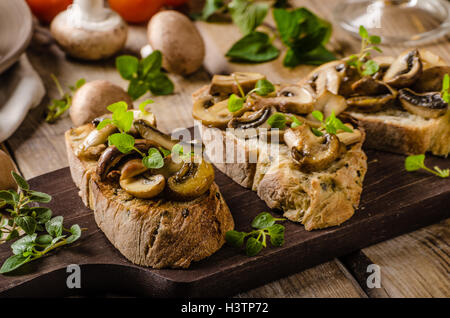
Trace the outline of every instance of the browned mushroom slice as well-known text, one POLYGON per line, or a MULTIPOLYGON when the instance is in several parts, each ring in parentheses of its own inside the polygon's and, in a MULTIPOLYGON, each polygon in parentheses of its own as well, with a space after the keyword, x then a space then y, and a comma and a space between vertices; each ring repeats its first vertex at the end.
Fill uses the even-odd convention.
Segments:
MULTIPOLYGON (((99 159, 97 163, 96 173, 101 178, 99 179, 104 180, 111 169, 118 164, 120 160, 129 155, 135 154, 134 149, 132 152, 125 154, 121 152, 113 145, 107 148, 102 154, 99 159)), ((141 152, 146 153, 150 147, 159 147, 159 144, 150 140, 142 139, 137 139, 134 146, 141 152)))
POLYGON ((147 120, 140 119, 134 122, 134 126, 142 138, 153 141, 153 142, 166 149, 171 150, 173 146, 179 142, 178 140, 172 140, 170 136, 161 132, 152 126, 150 124, 147 120))
POLYGON ((311 172, 324 170, 330 166, 332 162, 338 158, 342 149, 340 141, 336 135, 325 134, 324 136, 320 137, 315 136, 308 125, 303 125, 293 128, 287 129, 284 136, 284 139, 287 145, 291 150, 291 154, 293 161, 299 165, 300 169, 305 172, 311 172))
POLYGON ((450 74, 450 66, 434 66, 424 70, 421 75, 413 86, 411 87, 413 91, 420 93, 427 92, 436 92, 442 90, 442 85, 445 74, 450 74))
POLYGON ((447 111, 448 107, 448 103, 443 100, 439 92, 434 92, 419 94, 407 88, 399 90, 399 99, 403 107, 409 112, 420 116, 426 118, 435 118, 444 115, 447 111))
POLYGON ((98 146, 107 142, 109 136, 117 131, 117 129, 113 124, 112 126, 111 124, 104 127, 100 130, 96 129, 93 129, 78 147, 75 151, 75 155, 78 156, 83 156, 84 153, 91 147, 93 147, 98 146))
POLYGON ((202 122, 202 124, 206 126, 210 126, 220 128, 226 127, 228 122, 233 118, 233 114, 229 112, 228 107, 228 99, 219 102, 214 104, 212 102, 211 97, 203 97, 198 99, 194 102, 192 114, 194 118, 202 122))
POLYGON ((372 58, 372 60, 376 62, 378 64, 379 68, 379 69, 376 73, 372 75, 373 78, 377 80, 382 80, 386 72, 395 60, 395 58, 390 56, 377 56, 372 58))
POLYGON ((214 179, 214 170, 211 164, 203 160, 199 163, 195 163, 193 159, 191 162, 185 162, 182 166, 180 170, 168 179, 168 186, 170 194, 174 199, 181 200, 189 200, 202 195, 209 189, 214 179))
POLYGON ((137 198, 144 199, 148 199, 153 198, 160 194, 164 190, 166 182, 164 176, 160 175, 150 175, 152 176, 137 175, 139 176, 122 179, 120 181, 120 186, 128 193, 132 195, 137 198))
POLYGON ((316 111, 317 110, 322 112, 326 118, 330 116, 333 111, 336 116, 342 113, 347 107, 346 99, 342 96, 334 94, 327 90, 317 97, 314 107, 316 111))
POLYGON ((360 79, 352 84, 352 90, 354 95, 363 96, 369 96, 380 95, 390 93, 390 90, 386 83, 379 80, 377 80, 369 76, 365 76, 360 79))
POLYGON ((233 93, 239 95, 240 95, 240 92, 236 82, 238 82, 245 94, 254 88, 258 80, 265 79, 264 75, 257 73, 236 72, 229 75, 214 75, 210 87, 209 95, 228 95, 233 93))
POLYGON ((261 126, 267 121, 270 116, 272 112, 270 107, 265 107, 257 111, 247 114, 247 113, 242 116, 238 117, 234 117, 233 119, 229 121, 228 126, 229 128, 242 129, 256 128, 261 126))
POLYGON ((280 86, 276 97, 264 97, 253 94, 248 99, 248 103, 253 105, 254 109, 259 109, 272 106, 276 108, 279 111, 284 113, 305 114, 311 113, 314 109, 314 98, 311 92, 307 89, 298 85, 292 84, 288 85, 280 86))
MULTIPOLYGON (((378 111, 384 108, 395 104, 398 93, 397 91, 393 89, 388 85, 384 85, 384 89, 383 90, 382 86, 376 87, 376 91, 384 91, 384 94, 369 96, 368 95, 362 96, 354 96, 346 99, 348 107, 351 107, 358 111, 365 112, 373 112, 378 111)), ((372 79, 368 79, 368 81, 372 81, 372 79)), ((361 88, 364 86, 360 86, 360 90, 361 88)))
POLYGON ((403 53, 394 61, 386 72, 382 80, 389 85, 395 88, 400 88, 407 87, 413 84, 420 76, 422 72, 422 64, 419 52, 417 49, 411 51, 407 51, 403 53))
POLYGON ((441 57, 426 49, 421 48, 423 49, 419 49, 420 57, 421 55, 421 60, 423 65, 423 69, 424 69, 435 66, 447 66, 447 64, 441 57))

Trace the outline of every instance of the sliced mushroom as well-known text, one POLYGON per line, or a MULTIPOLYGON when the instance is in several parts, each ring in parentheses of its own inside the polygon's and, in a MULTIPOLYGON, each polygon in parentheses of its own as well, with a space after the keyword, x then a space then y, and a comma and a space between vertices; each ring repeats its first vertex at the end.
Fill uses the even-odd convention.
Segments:
POLYGON ((149 176, 140 175, 120 180, 120 186, 128 193, 132 195, 137 198, 144 199, 148 199, 153 198, 160 194, 165 188, 166 181, 163 175, 158 174, 149 176))
POLYGON ((304 87, 293 84, 280 86, 276 97, 264 97, 254 94, 248 98, 248 102, 253 105, 254 109, 259 109, 271 106, 273 106, 279 111, 284 113, 305 114, 311 113, 314 109, 314 98, 310 90, 304 87))
POLYGON ((75 155, 79 157, 83 155, 90 147, 94 147, 103 144, 107 142, 109 136, 117 131, 117 128, 113 125, 108 125, 106 126, 100 130, 96 129, 93 129, 75 151, 75 155))
POLYGON ((446 66, 447 64, 441 57, 437 55, 426 49, 420 49, 419 51, 424 70, 430 67, 437 66, 446 66))
MULTIPOLYGON (((125 154, 119 151, 116 147, 112 145, 107 148, 102 154, 99 159, 97 164, 96 172, 100 179, 104 181, 108 173, 112 168, 118 164, 120 160, 129 155, 135 154, 135 151, 125 154)), ((159 147, 160 145, 154 141, 143 139, 137 139, 134 146, 141 152, 146 153, 150 147, 159 147)))
POLYGON ((258 80, 265 79, 264 75, 257 73, 236 72, 229 75, 214 75, 210 87, 209 95, 222 95, 226 96, 233 93, 239 95, 241 94, 236 82, 237 81, 241 87, 245 94, 254 88, 258 80))
MULTIPOLYGON (((357 96, 351 97, 346 99, 348 107, 353 107, 362 112, 373 112, 378 111, 384 108, 392 105, 395 103, 398 93, 388 85, 385 85, 386 92, 383 94, 371 96, 357 96)), ((381 89, 381 86, 376 89, 381 89)))
POLYGON ((347 107, 346 99, 342 96, 334 94, 327 90, 325 90, 321 95, 317 97, 315 105, 314 104, 315 110, 321 111, 324 115, 325 118, 329 117, 333 111, 336 116, 343 112, 347 107))
POLYGON ((360 80, 361 76, 360 75, 356 69, 352 67, 349 67, 346 63, 342 63, 336 66, 336 67, 342 79, 339 87, 338 94, 342 96, 347 97, 351 96, 353 93, 352 85, 359 80, 360 80))
POLYGON ((394 61, 386 72, 382 80, 389 85, 395 88, 400 88, 407 87, 413 84, 420 76, 422 72, 422 64, 420 55, 418 50, 415 49, 411 51, 407 51, 403 53, 394 61))
POLYGON ((189 200, 202 195, 209 189, 214 179, 214 170, 211 164, 203 160, 199 163, 194 162, 192 159, 191 162, 185 162, 182 166, 180 170, 168 179, 168 186, 170 194, 174 199, 181 200, 189 200))
POLYGON ((229 128, 242 129, 256 128, 261 126, 267 121, 270 116, 272 112, 270 107, 265 107, 257 111, 247 114, 247 113, 240 117, 235 117, 229 121, 228 126, 229 128))
POLYGON ((315 90, 317 95, 321 95, 326 89, 334 94, 338 94, 339 89, 341 81, 341 77, 335 67, 329 67, 318 73, 317 77, 314 82, 315 84, 315 90))
POLYGON ((386 83, 379 80, 377 80, 369 76, 365 76, 360 79, 352 84, 352 90, 354 95, 363 96, 372 96, 385 94, 390 92, 390 90, 386 83))
POLYGON ((131 178, 143 173, 149 169, 143 164, 142 159, 133 159, 128 161, 122 166, 121 172, 120 179, 126 179, 131 178))
POLYGON ((444 115, 447 111, 448 107, 448 103, 443 100, 439 92, 434 92, 419 94, 407 88, 399 90, 399 99, 403 107, 409 112, 420 116, 426 118, 435 118, 444 115))
POLYGON ((450 74, 450 66, 434 66, 424 70, 421 75, 413 86, 411 87, 413 91, 420 93, 425 92, 436 92, 442 90, 442 85, 445 74, 450 74))
POLYGON ((382 80, 386 72, 394 61, 395 61, 395 58, 390 56, 377 56, 372 58, 372 60, 376 62, 378 64, 379 68, 379 69, 376 73, 372 75, 373 78, 378 80, 382 80))
POLYGON ((194 102, 192 114, 194 118, 201 121, 203 125, 207 126, 211 126, 219 128, 225 128, 228 122, 233 118, 233 114, 229 112, 228 107, 228 99, 219 102, 214 104, 211 96, 207 96, 198 99, 194 102))
POLYGON ((336 135, 325 134, 324 136, 318 137, 313 134, 309 126, 305 125, 302 125, 294 128, 287 129, 284 136, 284 139, 288 147, 291 148, 291 154, 293 161, 299 165, 301 170, 305 172, 311 172, 323 170, 329 167, 331 163, 337 159, 341 152, 341 143, 336 135))
POLYGON ((155 128, 146 120, 142 119, 139 119, 134 122, 134 126, 142 138, 153 141, 153 142, 166 149, 171 150, 174 145, 178 143, 178 140, 172 140, 171 137, 161 132, 155 128))
POLYGON ((353 130, 353 132, 347 132, 343 131, 339 132, 336 134, 340 142, 346 146, 356 143, 360 141, 361 141, 362 135, 361 131, 357 129, 354 129, 350 124, 346 124, 346 126, 347 126, 353 130))

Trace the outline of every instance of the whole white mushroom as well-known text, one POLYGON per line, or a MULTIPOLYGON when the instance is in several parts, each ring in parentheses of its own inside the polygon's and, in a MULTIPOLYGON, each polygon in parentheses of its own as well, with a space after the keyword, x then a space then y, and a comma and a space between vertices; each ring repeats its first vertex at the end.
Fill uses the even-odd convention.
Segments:
POLYGON ((97 60, 109 57, 113 55, 124 47, 127 37, 127 24, 116 12, 104 7, 103 0, 74 0, 74 4, 66 10, 58 14, 53 20, 50 27, 51 33, 60 46, 70 55, 77 58, 88 60, 97 60))
POLYGON ((96 80, 86 83, 77 90, 73 96, 72 100, 72 104, 69 111, 72 122, 76 126, 80 126, 89 122, 96 118, 109 112, 106 107, 118 101, 125 101, 130 106, 132 106, 132 100, 125 90, 116 85, 104 80, 96 80))
POLYGON ((7 155, 4 151, 0 150, 0 190, 6 190, 13 189, 13 190, 17 189, 17 186, 15 181, 11 174, 11 171, 16 171, 16 168, 12 160, 9 155, 7 155))
POLYGON ((182 75, 187 75, 193 73, 202 66, 205 54, 205 48, 203 39, 195 26, 185 15, 173 10, 167 10, 160 12, 153 16, 148 25, 147 34, 148 40, 150 45, 153 50, 161 50, 163 57, 163 67, 169 72, 182 75))

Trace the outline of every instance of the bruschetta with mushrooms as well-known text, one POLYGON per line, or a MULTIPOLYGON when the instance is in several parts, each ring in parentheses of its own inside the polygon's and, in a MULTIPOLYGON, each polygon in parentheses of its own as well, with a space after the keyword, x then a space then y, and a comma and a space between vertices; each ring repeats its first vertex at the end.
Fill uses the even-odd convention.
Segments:
POLYGON ((85 205, 94 211, 95 221, 110 241, 127 259, 136 264, 156 268, 187 268, 194 261, 198 261, 209 256, 218 250, 225 242, 225 233, 234 228, 233 218, 214 180, 214 170, 211 164, 195 154, 188 154, 177 160, 170 151, 178 141, 159 131, 152 113, 134 115, 133 128, 129 131, 135 138, 134 149, 126 153, 121 152, 115 145, 108 145, 108 137, 117 132, 117 128, 111 124, 97 128, 107 115, 88 124, 66 131, 65 138, 72 179, 80 190, 80 195, 85 205), (139 153, 146 153, 151 148, 160 150, 163 161, 160 166, 153 168, 144 165, 139 153), (163 154, 163 149, 170 150, 163 154))
MULTIPOLYGON (((323 120, 330 118, 337 122, 339 116, 348 108, 345 99, 337 94, 338 86, 334 83, 328 83, 335 87, 335 92, 324 91, 318 97, 313 89, 295 84, 287 84, 275 85, 267 83, 264 75, 253 73, 234 73, 230 75, 215 75, 210 85, 201 88, 193 94, 193 117, 201 123, 202 138, 207 156, 214 164, 220 170, 242 186, 256 191, 259 196, 270 208, 282 210, 284 216, 293 221, 303 224, 307 230, 320 229, 341 224, 352 216, 359 203, 363 180, 367 169, 366 157, 361 148, 365 135, 363 130, 349 122, 344 124, 339 120, 340 126, 334 131, 327 128, 314 115, 313 111, 320 112, 323 120), (232 94, 239 95, 242 105, 236 108, 230 107, 230 100, 236 99, 232 94), (269 91, 259 94, 262 84, 272 87, 269 91)), ((331 81, 338 80, 337 76, 330 74, 326 77, 331 81)), ((322 86, 327 85, 324 77, 320 82, 322 86)))

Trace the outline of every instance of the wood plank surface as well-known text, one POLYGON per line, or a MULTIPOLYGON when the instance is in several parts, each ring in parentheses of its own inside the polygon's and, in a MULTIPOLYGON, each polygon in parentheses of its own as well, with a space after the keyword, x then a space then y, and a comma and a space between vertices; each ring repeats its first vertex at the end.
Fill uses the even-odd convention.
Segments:
MULTIPOLYGON (((49 94, 39 107, 31 112, 16 133, 7 141, 6 145, 25 177, 29 178, 67 166, 63 137, 64 131, 72 126, 70 120, 67 116, 52 125, 43 122, 43 112, 50 99, 58 96, 49 74, 54 73, 64 86, 71 85, 82 76, 88 80, 104 78, 125 88, 126 84, 114 69, 114 61, 110 60, 98 63, 86 63, 67 58, 45 34, 45 30, 35 36, 31 45, 27 52, 31 62, 43 79, 49 94)), ((370 297, 405 296, 437 296, 448 295, 450 284, 447 269, 442 265, 450 262, 447 252, 436 257, 436 250, 447 251, 441 246, 447 246, 450 238, 448 231, 442 231, 432 226, 425 229, 433 236, 441 237, 438 249, 432 244, 420 243, 415 231, 407 237, 410 243, 405 243, 404 236, 398 237, 404 241, 393 240, 378 244, 363 250, 365 256, 370 255, 387 269, 382 281, 384 293, 368 292, 370 297), (403 258, 395 256, 401 243, 418 246, 417 253, 403 254, 403 258), (420 278, 415 267, 407 266, 397 271, 402 261, 421 264, 420 278), (440 287, 430 286, 428 273, 434 273, 433 282, 440 280, 440 287), (441 262, 424 262, 423 255, 428 255, 432 258, 441 257, 441 262)), ((248 296, 263 297, 274 297, 281 294, 295 297, 310 296, 322 297, 344 295, 361 295, 361 286, 355 286, 355 277, 348 278, 348 265, 339 265, 342 260, 335 260, 290 277, 249 292, 248 296), (301 282, 308 279, 314 286, 308 291, 301 282), (341 292, 344 287, 347 292, 341 292)), ((194 90, 208 82, 210 75, 203 69, 186 78, 170 75, 175 84, 175 95, 156 98, 151 110, 157 115, 159 128, 167 132, 175 128, 193 126, 190 110, 191 100, 190 95, 194 90)), ((335 26, 331 46, 342 55, 350 54, 357 50, 359 43, 335 26)), ((145 26, 132 26, 124 53, 137 54, 141 46, 146 44, 145 26)), ((295 1, 294 6, 306 6, 321 16, 331 20, 333 6, 340 1, 295 1)), ((273 67, 267 64, 253 65, 252 70, 267 73, 269 79, 284 79, 288 76, 279 75, 278 70, 283 74, 287 71, 281 67, 273 67)), ((448 63, 450 60, 448 38, 426 47, 444 58, 448 63)), ((226 26, 228 31, 220 35, 221 41, 225 42, 228 35, 236 37, 238 30, 232 26, 226 26)), ((396 54, 405 48, 401 47, 382 47, 387 54, 396 54)), ((300 77, 312 68, 300 66, 293 70, 300 77)), ((228 70, 245 70, 247 66, 240 64, 228 64, 228 70)), ((358 280, 359 284, 364 288, 364 280, 358 280)), ((221 57, 221 52, 216 52, 217 59, 221 57)), ((203 34, 205 26, 200 28, 203 34)))

